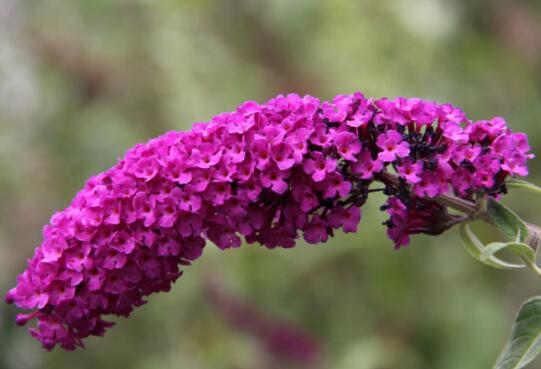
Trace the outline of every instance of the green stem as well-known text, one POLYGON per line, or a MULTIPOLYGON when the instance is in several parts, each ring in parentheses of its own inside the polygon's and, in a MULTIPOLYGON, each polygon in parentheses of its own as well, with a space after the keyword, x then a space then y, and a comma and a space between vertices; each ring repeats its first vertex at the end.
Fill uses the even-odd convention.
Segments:
POLYGON ((541 276, 541 269, 536 263, 532 262, 531 261, 528 265, 532 271, 533 271, 539 276, 541 276))
POLYGON ((535 225, 527 222, 525 222, 526 226, 528 230, 528 235, 525 240, 525 244, 526 243, 533 247, 534 249, 538 247, 541 243, 541 227, 535 225))

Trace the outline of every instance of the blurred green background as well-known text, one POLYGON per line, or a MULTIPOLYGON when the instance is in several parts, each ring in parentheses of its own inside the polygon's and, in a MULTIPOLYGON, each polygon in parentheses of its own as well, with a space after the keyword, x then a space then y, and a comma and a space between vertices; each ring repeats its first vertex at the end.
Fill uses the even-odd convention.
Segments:
MULTIPOLYGON (((10 288, 41 237, 41 228, 55 210, 66 206, 87 177, 110 167, 132 145, 169 130, 183 130, 222 111, 232 110, 245 99, 264 101, 281 92, 309 93, 323 99, 361 89, 367 96, 417 96, 460 105, 474 120, 503 115, 514 130, 528 133, 537 158, 541 154, 541 2, 483 0, 274 0, 270 1, 228 0, 0 0, 0 292, 10 288)), ((44 352, 23 328, 14 326, 15 308, 0 303, 0 368, 21 369, 131 368, 246 369, 303 368, 362 369, 411 368, 444 369, 489 368, 502 348, 520 303, 541 290, 539 282, 529 271, 505 272, 490 269, 470 258, 460 244, 456 229, 436 238, 415 236, 408 248, 395 252, 380 223, 385 218, 378 208, 383 200, 375 196, 363 209, 363 219, 357 235, 339 235, 324 245, 309 246, 301 242, 296 249, 270 251, 255 245, 224 252, 208 245, 204 257, 189 268, 170 293, 150 296, 150 302, 103 337, 88 340, 86 350, 44 352), (257 317, 279 322, 310 337, 314 359, 309 363, 270 348, 263 338, 238 325, 209 294, 209 282, 229 299, 257 312, 257 317)), ((523 193, 509 195, 505 200, 531 222, 541 224, 539 198, 523 193)), ((541 183, 539 158, 530 162, 531 181, 541 183)))

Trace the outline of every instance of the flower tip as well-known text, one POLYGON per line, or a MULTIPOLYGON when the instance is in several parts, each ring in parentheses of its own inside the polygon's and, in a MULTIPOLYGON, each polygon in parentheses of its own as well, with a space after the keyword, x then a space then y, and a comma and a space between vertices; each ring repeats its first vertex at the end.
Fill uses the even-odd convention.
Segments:
POLYGON ((15 323, 19 326, 22 326, 27 325, 25 324, 36 316, 36 313, 31 313, 29 314, 17 314, 15 319, 15 323))
POLYGON ((7 292, 4 298, 4 301, 8 304, 13 304, 15 301, 14 295, 14 291, 13 290, 9 290, 11 291, 7 292))

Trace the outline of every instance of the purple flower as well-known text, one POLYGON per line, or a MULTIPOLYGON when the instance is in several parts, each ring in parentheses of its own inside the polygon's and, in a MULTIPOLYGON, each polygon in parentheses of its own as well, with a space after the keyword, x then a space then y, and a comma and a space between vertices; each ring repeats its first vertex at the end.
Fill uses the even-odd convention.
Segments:
POLYGON ((307 223, 303 229, 304 233, 304 238, 308 243, 312 244, 316 244, 326 242, 328 238, 327 224, 316 214, 309 223, 307 223))
POLYGON ((405 158, 402 162, 397 168, 400 177, 403 178, 408 182, 412 184, 415 184, 421 181, 421 177, 419 176, 423 170, 423 163, 420 161, 414 162, 409 158, 405 158))
POLYGON ((344 180, 341 174, 334 172, 329 174, 323 182, 318 183, 318 187, 323 191, 323 197, 329 199, 339 197, 346 197, 349 193, 352 187, 351 182, 344 180))
POLYGON ((291 147, 286 143, 282 142, 275 145, 271 148, 272 157, 277 166, 281 170, 286 170, 290 168, 295 164, 295 160, 292 155, 293 155, 293 151, 291 147))
POLYGON ((380 172, 383 168, 383 162, 377 159, 373 160, 371 152, 366 150, 361 153, 359 161, 358 161, 352 165, 352 173, 359 176, 359 178, 366 180, 373 178, 375 174, 380 172))
POLYGON ((217 164, 221 157, 222 151, 215 148, 213 144, 207 143, 202 143, 198 148, 194 148, 191 153, 191 159, 195 167, 204 169, 209 168, 217 164))
POLYGON ((441 233, 456 223, 455 216, 449 214, 445 208, 437 202, 426 200, 419 198, 413 198, 408 201, 408 205, 404 204, 401 200, 396 197, 390 197, 387 201, 386 205, 388 214, 390 215, 390 219, 386 223, 388 227, 387 235, 394 241, 396 250, 409 244, 409 235, 422 233, 436 235, 441 233))
POLYGON ((408 156, 410 152, 409 145, 408 143, 402 140, 402 137, 397 131, 391 130, 380 135, 377 139, 376 144, 381 150, 378 155, 378 159, 386 163, 394 161, 397 158, 402 158, 408 156))
POLYGON ((468 140, 468 135, 458 123, 452 122, 448 122, 445 126, 443 130, 443 136, 452 141, 458 143, 466 143, 468 140))
POLYGON ((352 206, 347 209, 342 207, 338 207, 332 210, 329 216, 329 222, 332 227, 337 229, 343 227, 344 233, 357 232, 357 227, 361 219, 361 213, 359 208, 355 206, 352 206))
POLYGON ((529 157, 516 152, 505 158, 502 164, 502 169, 512 175, 524 176, 528 176, 528 169, 526 163, 529 157))
POLYGON ((312 155, 312 159, 305 160, 303 166, 305 173, 310 174, 313 180, 317 182, 323 181, 328 173, 334 172, 336 168, 336 160, 330 158, 326 158, 321 152, 313 152, 312 155))
POLYGON ((346 131, 337 132, 332 135, 334 143, 338 152, 345 160, 352 161, 356 161, 356 155, 361 151, 361 145, 357 137, 353 133, 346 131))
POLYGON ((283 173, 277 168, 272 165, 270 165, 261 172, 260 180, 263 187, 266 188, 270 188, 278 194, 283 194, 288 188, 288 183, 284 180, 288 177, 288 173, 283 173))
POLYGON ((447 184, 445 178, 441 173, 437 173, 430 171, 426 171, 421 175, 421 179, 413 187, 413 191, 417 196, 422 197, 426 197, 433 198, 439 195, 439 194, 447 192, 447 184))
POLYGON ((328 103, 309 96, 281 95, 263 104, 248 101, 232 112, 219 114, 206 123, 196 123, 189 132, 171 132, 134 147, 112 168, 89 179, 67 208, 54 214, 43 232, 43 242, 38 246, 25 271, 17 277, 17 285, 6 294, 6 301, 30 312, 18 315, 16 322, 21 325, 38 321, 29 331, 49 350, 58 345, 67 350, 83 345, 83 339, 104 334, 113 324, 106 319, 109 315, 127 316, 152 293, 169 290, 182 273, 181 269, 201 256, 208 239, 221 249, 240 247, 243 238, 247 243, 258 243, 269 248, 294 246, 301 236, 309 243, 325 242, 338 229, 355 233, 361 218, 360 208, 371 192, 381 190, 371 183, 394 175, 395 181, 386 182, 384 193, 391 196, 384 207, 389 212, 388 234, 398 248, 407 244, 410 235, 418 233, 438 234, 454 223, 454 218, 433 198, 448 192, 470 201, 474 194, 497 196, 505 192, 504 182, 508 176, 527 175, 527 161, 532 158, 525 134, 511 132, 502 118, 472 122, 457 108, 415 98, 367 99, 360 93, 338 96, 328 103))
POLYGON ((262 169, 266 167, 270 161, 271 157, 269 143, 264 139, 256 139, 252 144, 252 154, 254 157, 256 162, 256 166, 258 169, 262 169))

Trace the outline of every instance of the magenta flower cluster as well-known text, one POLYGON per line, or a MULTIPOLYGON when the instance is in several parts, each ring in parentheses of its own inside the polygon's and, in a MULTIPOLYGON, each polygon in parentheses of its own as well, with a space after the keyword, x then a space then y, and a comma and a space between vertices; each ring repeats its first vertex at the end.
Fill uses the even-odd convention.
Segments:
POLYGON ((293 247, 301 234, 308 243, 324 243, 337 229, 354 233, 361 218, 360 208, 376 188, 369 188, 374 181, 384 182, 383 192, 390 197, 383 208, 389 212, 388 233, 397 247, 407 244, 410 233, 428 232, 445 208, 433 199, 441 194, 452 193, 465 199, 472 199, 475 193, 499 194, 505 192, 504 179, 509 176, 527 174, 526 162, 530 157, 526 134, 511 132, 502 118, 472 122, 457 108, 419 99, 367 99, 360 93, 336 96, 331 102, 322 102, 314 97, 294 95, 279 96, 262 105, 249 100, 233 112, 219 114, 206 123, 196 123, 189 132, 171 132, 133 148, 112 168, 90 179, 68 208, 55 214, 44 230, 44 239, 13 288, 6 295, 7 301, 32 312, 16 316, 20 325, 36 318, 38 324, 29 330, 49 350, 57 344, 68 350, 83 345, 82 338, 102 334, 114 323, 102 319, 107 315, 128 316, 134 308, 145 303, 144 297, 154 292, 167 291, 181 274, 180 266, 189 264, 200 256, 208 239, 222 249, 240 247, 242 237, 249 243, 258 243, 270 248, 293 247))

